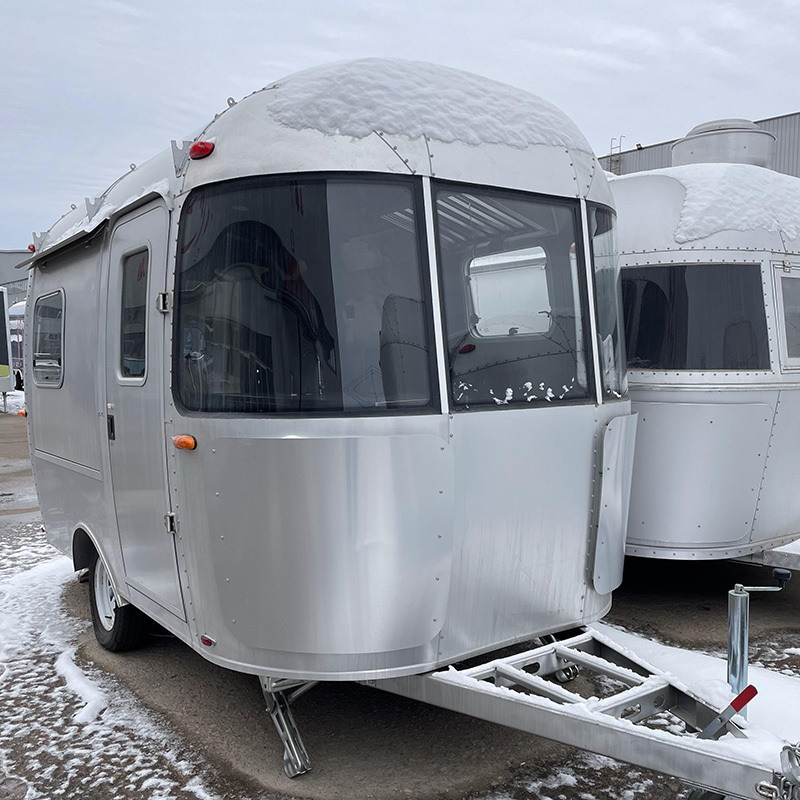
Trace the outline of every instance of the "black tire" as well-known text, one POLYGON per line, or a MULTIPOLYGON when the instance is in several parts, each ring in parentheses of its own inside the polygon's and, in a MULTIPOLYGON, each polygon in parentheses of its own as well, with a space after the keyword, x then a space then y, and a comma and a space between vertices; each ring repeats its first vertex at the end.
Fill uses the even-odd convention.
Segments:
POLYGON ((104 564, 95 550, 91 556, 89 570, 89 587, 92 622, 95 635, 100 645, 109 651, 118 652, 134 649, 141 646, 147 638, 150 622, 146 615, 130 604, 122 606, 117 605, 110 590, 110 584, 104 564))

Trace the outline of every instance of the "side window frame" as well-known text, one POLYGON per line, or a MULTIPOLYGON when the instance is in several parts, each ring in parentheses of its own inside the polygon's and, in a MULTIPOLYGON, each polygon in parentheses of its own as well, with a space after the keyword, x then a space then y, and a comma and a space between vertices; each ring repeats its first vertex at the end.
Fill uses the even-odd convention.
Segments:
POLYGON ((38 388, 53 389, 58 389, 62 387, 64 382, 65 362, 65 327, 66 305, 65 292, 62 287, 54 291, 48 292, 36 298, 33 310, 33 333, 31 345, 31 373, 34 385, 38 388), (36 373, 36 345, 38 338, 37 310, 42 301, 55 296, 59 296, 61 303, 61 313, 59 339, 59 377, 57 383, 38 379, 36 373))
POLYGON ((772 261, 773 284, 775 303, 775 309, 778 321, 777 330, 779 347, 780 365, 781 372, 789 372, 800 371, 800 356, 789 356, 789 345, 786 327, 787 320, 783 289, 783 280, 800 280, 800 263, 789 263, 785 261, 772 261))
POLYGON ((121 255, 118 263, 119 275, 119 291, 116 300, 116 309, 119 314, 119 324, 117 328, 117 335, 115 366, 115 371, 117 383, 124 386, 142 386, 146 383, 149 372, 149 362, 148 353, 150 341, 149 327, 151 310, 149 306, 150 288, 152 269, 152 255, 150 246, 148 242, 142 242, 128 249, 121 255), (143 376, 124 376, 122 370, 123 348, 123 307, 125 280, 124 265, 128 259, 141 253, 145 253, 147 257, 147 269, 145 293, 144 342, 145 366, 143 376))

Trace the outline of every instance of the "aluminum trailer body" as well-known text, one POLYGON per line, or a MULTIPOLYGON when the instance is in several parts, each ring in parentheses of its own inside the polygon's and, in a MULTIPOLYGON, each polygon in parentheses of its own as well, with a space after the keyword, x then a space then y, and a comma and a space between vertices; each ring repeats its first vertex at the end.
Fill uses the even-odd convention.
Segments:
POLYGON ((800 537, 800 498, 795 490, 800 476, 795 444, 800 437, 800 254, 800 180, 751 163, 702 163, 703 158, 719 162, 721 142, 731 139, 726 155, 744 162, 748 152, 763 163, 766 143, 751 141, 760 134, 738 121, 702 126, 677 144, 679 166, 617 178, 611 184, 620 217, 620 244, 631 396, 639 421, 627 546, 629 555, 674 559, 724 559, 771 549, 800 537))
POLYGON ((634 429, 619 350, 621 328, 614 259, 606 255, 614 221, 609 186, 584 138, 564 115, 538 98, 484 79, 426 65, 369 60, 304 72, 233 103, 194 137, 128 173, 100 197, 69 213, 36 243, 29 303, 34 344, 26 379, 33 463, 46 527, 52 542, 84 568, 94 547, 116 603, 132 603, 218 665, 256 674, 303 680, 365 679, 422 672, 506 644, 602 618, 621 573, 634 429), (447 91, 477 114, 485 101, 500 115, 523 108, 515 127, 485 117, 470 128, 455 112, 431 110, 431 90, 447 91), (610 282, 606 304, 596 305, 595 280, 610 282), (377 94, 376 104, 352 105, 360 88, 377 94), (189 159, 189 147, 201 139, 213 153, 189 159), (175 449, 172 438, 194 436, 196 450, 175 449), (596 278, 588 251, 594 247, 603 266, 596 278))

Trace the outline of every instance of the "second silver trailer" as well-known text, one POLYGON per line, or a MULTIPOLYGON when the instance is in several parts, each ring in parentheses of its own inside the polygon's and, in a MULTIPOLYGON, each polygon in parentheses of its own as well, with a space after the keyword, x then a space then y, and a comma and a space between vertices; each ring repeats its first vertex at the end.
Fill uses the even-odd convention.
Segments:
POLYGON ((620 244, 628 358, 634 408, 640 413, 627 550, 630 555, 674 559, 733 558, 768 549, 800 538, 800 461, 797 457, 800 420, 800 180, 768 169, 774 137, 745 120, 724 120, 699 126, 672 147, 675 167, 613 179, 612 187, 620 216, 620 244))

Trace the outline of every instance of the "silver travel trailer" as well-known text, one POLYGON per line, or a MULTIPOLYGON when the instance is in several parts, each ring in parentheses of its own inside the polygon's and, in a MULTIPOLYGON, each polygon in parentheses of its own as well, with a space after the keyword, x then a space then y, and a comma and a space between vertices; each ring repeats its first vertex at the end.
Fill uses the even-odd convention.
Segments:
MULTIPOLYGON (((258 676, 285 749, 284 768, 291 777, 311 768, 288 705, 317 681, 354 680, 654 767, 707 786, 750 786, 787 779, 777 760, 749 759, 716 743, 668 736, 632 724, 670 708, 697 731, 718 711, 594 633, 582 633, 562 642, 551 636, 602 617, 621 578, 635 428, 627 393, 610 190, 589 146, 570 120, 535 96, 476 76, 426 64, 371 59, 300 72, 234 103, 196 135, 134 170, 36 239, 28 303, 26 377, 32 462, 48 537, 89 575, 94 629, 104 647, 121 651, 141 639, 146 614, 216 664, 258 676), (615 676, 636 694, 637 714, 621 722, 627 698, 591 711, 543 675, 569 678, 578 662, 615 676), (533 636, 540 646, 474 673, 440 668, 533 636)), ((733 721, 723 731, 747 736, 733 721)))
POLYGON ((612 188, 618 212, 627 351, 633 408, 639 416, 627 549, 629 555, 673 559, 718 559, 740 557, 784 544, 800 537, 800 495, 794 490, 800 480, 797 446, 800 430, 800 179, 769 170, 774 137, 746 120, 723 120, 699 126, 673 145, 673 167, 614 178, 612 188))

